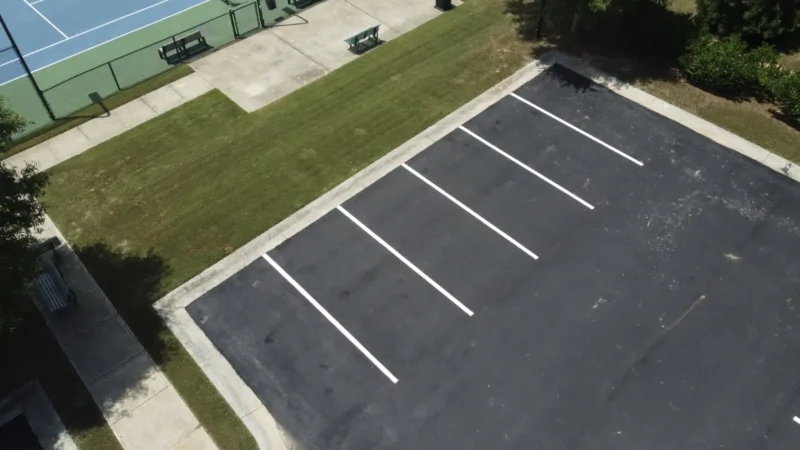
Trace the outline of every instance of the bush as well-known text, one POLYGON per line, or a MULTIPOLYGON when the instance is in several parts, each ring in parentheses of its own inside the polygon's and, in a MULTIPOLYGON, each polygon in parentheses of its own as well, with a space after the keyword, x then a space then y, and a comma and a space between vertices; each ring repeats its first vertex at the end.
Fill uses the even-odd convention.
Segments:
POLYGON ((787 69, 783 68, 776 64, 766 68, 761 72, 759 77, 764 90, 768 96, 780 109, 782 114, 800 124, 800 74, 787 69))
POLYGON ((764 46, 754 49, 749 49, 746 43, 737 35, 724 39, 719 39, 705 33, 692 42, 685 54, 680 58, 680 62, 689 81, 697 86, 716 93, 740 98, 755 95, 760 95, 762 91, 759 76, 762 72, 762 68, 777 64, 778 55, 770 46, 764 46))
POLYGON ((741 34, 751 42, 776 41, 789 36, 797 30, 800 25, 800 2, 796 0, 697 0, 698 15, 698 21, 705 30, 713 34, 725 36, 735 34, 741 34))

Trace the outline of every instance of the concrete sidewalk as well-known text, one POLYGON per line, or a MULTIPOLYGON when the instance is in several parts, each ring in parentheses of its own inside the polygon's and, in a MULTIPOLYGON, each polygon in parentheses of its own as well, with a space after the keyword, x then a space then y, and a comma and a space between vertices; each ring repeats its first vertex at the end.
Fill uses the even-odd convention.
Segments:
POLYGON ((48 216, 40 237, 44 239, 55 236, 64 243, 56 250, 61 261, 59 266, 67 283, 77 295, 79 306, 59 315, 43 313, 51 329, 102 412, 110 427, 125 450, 166 450, 170 449, 215 450, 216 446, 171 384, 158 368, 65 240, 48 216))
POLYGON ((2 161, 12 167, 19 168, 28 163, 35 163, 40 170, 46 170, 91 148, 191 100, 213 89, 213 87, 197 74, 190 74, 113 110, 106 115, 98 117, 2 161))
POLYGON ((434 7, 434 0, 327 0, 297 14, 263 32, 236 43, 222 50, 191 63, 197 74, 225 94, 245 110, 252 112, 265 106, 359 57, 350 51, 344 39, 375 25, 381 26, 379 36, 382 41, 392 40, 440 14, 434 7))

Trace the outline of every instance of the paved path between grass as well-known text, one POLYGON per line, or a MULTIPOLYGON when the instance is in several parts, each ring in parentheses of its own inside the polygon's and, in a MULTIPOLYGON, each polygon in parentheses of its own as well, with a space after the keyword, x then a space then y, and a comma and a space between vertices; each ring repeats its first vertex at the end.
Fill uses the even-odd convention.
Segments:
POLYGON ((44 314, 46 321, 102 412, 110 427, 125 450, 217 450, 216 446, 174 388, 162 373, 131 331, 48 216, 40 238, 58 237, 64 244, 57 249, 64 278, 77 295, 79 306, 59 314, 44 314))
MULTIPOLYGON (((325 0, 264 31, 191 63, 197 73, 249 113, 263 107, 360 57, 349 50, 344 40, 372 26, 380 25, 379 37, 382 42, 392 40, 441 14, 434 6, 434 0, 325 0)), ((461 1, 455 0, 452 4, 460 6, 461 1)))
POLYGON ((48 140, 38 144, 3 161, 10 166, 19 168, 28 163, 35 163, 40 170, 46 170, 93 147, 133 128, 197 97, 213 89, 213 87, 197 74, 190 74, 113 110, 106 115, 95 118, 48 140))

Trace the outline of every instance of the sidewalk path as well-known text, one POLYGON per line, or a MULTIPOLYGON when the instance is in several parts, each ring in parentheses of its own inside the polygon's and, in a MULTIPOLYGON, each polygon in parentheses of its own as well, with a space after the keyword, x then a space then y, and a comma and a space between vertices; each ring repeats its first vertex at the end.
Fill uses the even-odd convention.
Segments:
POLYGON ((197 74, 190 74, 113 110, 107 115, 98 117, 4 160, 5 164, 18 168, 28 163, 36 163, 40 170, 46 170, 99 144, 195 98, 213 89, 213 87, 197 74))
MULTIPOLYGON (((434 0, 325 0, 264 31, 191 63, 197 73, 248 112, 253 112, 306 85, 349 62, 361 57, 351 52, 344 40, 370 27, 380 25, 379 36, 382 42, 392 40, 441 14, 434 6, 434 0)), ((456 0, 452 3, 459 6, 461 1, 456 0)))
POLYGON ((216 446, 170 383, 160 371, 75 254, 48 216, 41 235, 42 239, 56 236, 64 243, 57 249, 62 261, 60 267, 67 282, 77 295, 79 306, 60 315, 44 314, 48 324, 125 450, 216 450, 216 446))

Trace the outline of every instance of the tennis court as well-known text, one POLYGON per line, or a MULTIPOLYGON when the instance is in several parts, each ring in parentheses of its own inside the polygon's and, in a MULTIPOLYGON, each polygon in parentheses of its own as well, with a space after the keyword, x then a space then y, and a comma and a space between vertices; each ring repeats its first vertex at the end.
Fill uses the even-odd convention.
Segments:
MULTIPOLYGON (((116 1, 91 0, 8 0, 0 4, 0 11, 31 70, 37 71, 121 37, 213 0, 138 0, 116 1)), ((26 75, 13 52, 5 51, 0 54, 0 86, 26 75)), ((4 35, 0 37, 0 44, 4 48, 11 46, 8 37, 4 35)))

